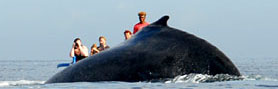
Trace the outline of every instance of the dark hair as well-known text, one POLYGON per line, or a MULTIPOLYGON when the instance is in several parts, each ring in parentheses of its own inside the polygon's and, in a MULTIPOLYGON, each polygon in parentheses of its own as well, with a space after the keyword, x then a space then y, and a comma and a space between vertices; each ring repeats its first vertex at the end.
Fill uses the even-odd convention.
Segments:
POLYGON ((128 33, 131 34, 132 34, 132 32, 128 30, 125 30, 124 34, 128 33))
POLYGON ((104 36, 100 36, 99 39, 99 40, 103 38, 106 42, 106 38, 104 36))
POLYGON ((74 41, 75 44, 79 39, 81 42, 80 38, 76 38, 74 41))

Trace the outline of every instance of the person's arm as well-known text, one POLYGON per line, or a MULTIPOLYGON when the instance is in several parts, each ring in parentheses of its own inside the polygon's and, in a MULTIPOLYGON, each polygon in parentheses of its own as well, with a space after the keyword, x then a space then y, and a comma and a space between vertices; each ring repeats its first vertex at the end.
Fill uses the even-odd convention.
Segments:
POLYGON ((74 43, 72 48, 70 52, 70 56, 72 59, 75 55, 74 56, 74 51, 75 43, 74 43))
POLYGON ((101 52, 96 48, 93 48, 94 52, 95 50, 96 52, 97 53, 101 52))
POLYGON ((87 57, 89 53, 88 52, 88 48, 85 46, 80 46, 80 50, 81 54, 82 55, 87 57))
POLYGON ((137 28, 135 24, 133 31, 133 35, 134 34, 137 32, 137 28))

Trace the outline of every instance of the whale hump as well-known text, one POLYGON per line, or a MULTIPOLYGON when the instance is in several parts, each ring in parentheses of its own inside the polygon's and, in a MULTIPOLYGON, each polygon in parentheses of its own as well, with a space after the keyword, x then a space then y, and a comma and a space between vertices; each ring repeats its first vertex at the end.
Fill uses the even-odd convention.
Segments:
POLYGON ((87 82, 110 81, 118 81, 133 82, 144 81, 161 80, 175 78, 176 76, 194 73, 195 74, 209 74, 207 75, 226 74, 240 76, 240 73, 236 67, 228 57, 215 46, 211 44, 205 40, 187 32, 167 26, 167 22, 170 16, 164 16, 157 21, 143 28, 130 39, 123 42, 117 46, 106 50, 89 57, 83 59, 77 63, 68 67, 56 74, 45 82, 48 83, 79 82, 87 82))
POLYGON ((156 25, 167 26, 167 22, 169 18, 169 17, 170 16, 166 15, 164 16, 157 21, 152 24, 152 25, 156 25))

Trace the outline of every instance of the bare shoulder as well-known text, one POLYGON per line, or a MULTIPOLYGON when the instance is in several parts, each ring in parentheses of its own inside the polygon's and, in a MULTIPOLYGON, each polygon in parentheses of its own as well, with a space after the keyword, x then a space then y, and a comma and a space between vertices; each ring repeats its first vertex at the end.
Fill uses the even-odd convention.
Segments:
POLYGON ((88 51, 88 48, 87 47, 83 45, 82 47, 83 49, 87 49, 88 51))

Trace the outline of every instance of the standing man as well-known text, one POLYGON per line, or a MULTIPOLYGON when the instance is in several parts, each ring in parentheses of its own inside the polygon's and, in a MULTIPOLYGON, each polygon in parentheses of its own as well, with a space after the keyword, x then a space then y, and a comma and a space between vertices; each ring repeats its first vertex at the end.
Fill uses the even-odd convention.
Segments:
POLYGON ((140 30, 144 27, 148 25, 149 25, 149 23, 145 21, 146 16, 146 12, 140 12, 138 13, 139 19, 140 22, 135 25, 134 28, 133 34, 134 34, 140 30))

